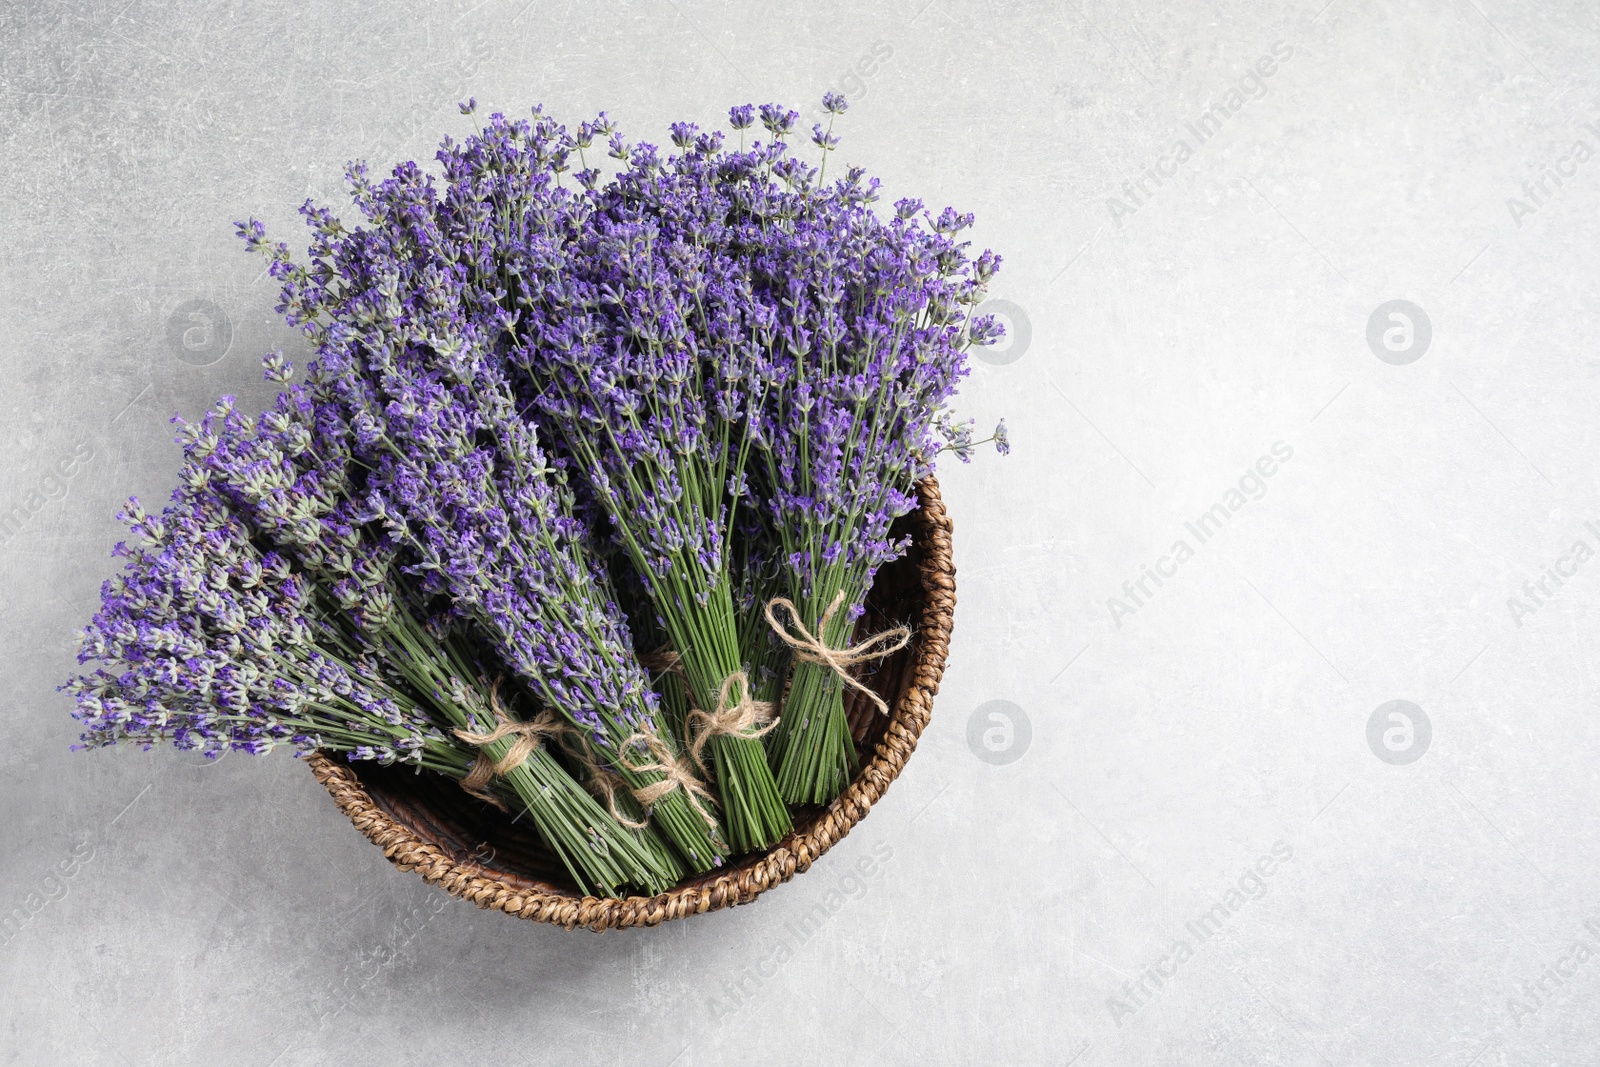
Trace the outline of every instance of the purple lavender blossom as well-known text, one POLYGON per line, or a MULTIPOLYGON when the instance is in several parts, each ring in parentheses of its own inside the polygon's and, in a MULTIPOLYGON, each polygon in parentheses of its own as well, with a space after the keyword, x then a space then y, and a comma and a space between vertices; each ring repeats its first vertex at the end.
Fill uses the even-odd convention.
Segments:
MULTIPOLYGON (((790 154, 786 140, 799 115, 771 104, 731 109, 730 124, 743 135, 757 113, 771 140, 725 150, 721 137, 680 122, 670 130, 678 153, 665 158, 643 143, 613 152, 626 166, 610 186, 590 192, 592 210, 578 233, 533 248, 512 273, 517 345, 509 352, 539 419, 561 433, 568 453, 610 515, 684 660, 695 699, 703 703, 735 664, 724 650, 732 628, 746 670, 769 658, 772 645, 748 622, 752 605, 784 593, 802 605, 802 621, 813 631, 827 614, 826 641, 836 647, 847 635, 878 567, 906 547, 890 535, 891 523, 916 505, 915 488, 953 427, 946 404, 966 369, 962 351, 998 335, 994 319, 972 315, 1000 261, 988 251, 972 259, 959 236, 973 220, 948 208, 933 216, 916 200, 902 200, 887 222, 872 210, 878 186, 858 169, 824 185, 825 161, 838 142, 829 129, 812 131, 825 160, 815 169, 790 154), (741 566, 770 560, 780 571, 760 594, 749 570, 730 576, 733 556, 741 566), (735 527, 748 539, 737 550, 729 547, 735 527), (727 622, 737 600, 744 624, 727 622), (836 596, 845 609, 828 615, 836 596)), ((823 803, 844 786, 853 756, 834 674, 804 663, 771 746, 786 800, 823 803)), ((843 100, 829 100, 830 117, 843 112, 843 100)))
POLYGON ((213 491, 181 488, 160 516, 148 515, 135 498, 120 515, 145 544, 118 549, 129 560, 124 573, 105 582, 102 607, 84 632, 79 661, 106 664, 66 685, 75 697, 85 748, 131 739, 147 747, 164 740, 214 756, 228 749, 259 754, 285 743, 304 753, 320 747, 365 752, 381 762, 404 761, 462 775, 470 760, 450 743, 417 702, 371 675, 316 610, 316 588, 277 551, 259 552, 246 529, 213 491))
MULTIPOLYGON (((672 133, 683 153, 664 164, 653 145, 637 144, 626 152, 627 166, 609 186, 590 194, 591 210, 579 232, 533 248, 514 270, 517 329, 508 355, 537 420, 559 434, 564 450, 602 508, 656 606, 659 621, 678 655, 695 708, 723 708, 728 683, 740 704, 753 697, 740 635, 729 541, 746 483, 750 397, 739 368, 755 356, 749 287, 724 238, 732 234, 726 205, 715 196, 723 138, 681 123, 672 133)), ((738 849, 766 848, 792 825, 749 724, 708 737, 730 837, 738 849)), ((769 107, 761 113, 768 130, 787 130, 797 116, 769 107)), ((758 146, 742 159, 781 165, 782 148, 758 146)))

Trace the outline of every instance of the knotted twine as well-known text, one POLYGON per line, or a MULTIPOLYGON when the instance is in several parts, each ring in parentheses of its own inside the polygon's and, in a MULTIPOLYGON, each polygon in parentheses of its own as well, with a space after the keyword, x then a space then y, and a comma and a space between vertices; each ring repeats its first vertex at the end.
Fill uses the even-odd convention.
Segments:
MULTIPOLYGON (((775 727, 776 706, 773 702, 753 700, 750 695, 750 683, 747 671, 740 670, 727 677, 720 686, 716 709, 710 712, 693 708, 686 714, 686 724, 692 727, 697 724, 701 728, 692 731, 690 754, 695 765, 704 773, 708 773, 701 753, 712 737, 724 734, 738 734, 753 739, 760 738, 775 727), (738 701, 731 699, 736 685, 741 695, 738 701)), ((641 657, 641 664, 653 671, 675 674, 687 681, 687 677, 680 654, 669 646, 663 646, 641 657)))
POLYGON ((541 748, 544 739, 558 737, 565 731, 565 725, 548 708, 532 721, 514 721, 507 713, 498 696, 500 682, 497 678, 490 691, 490 707, 497 724, 492 730, 485 732, 457 729, 453 731, 456 737, 479 748, 476 760, 460 784, 464 791, 505 811, 507 805, 486 788, 493 778, 504 775, 519 766, 541 748), (485 746, 513 735, 516 739, 499 760, 490 757, 485 746))
POLYGON ((772 702, 754 700, 750 694, 751 687, 747 672, 741 669, 728 676, 721 684, 715 709, 709 712, 701 709, 691 709, 685 719, 692 733, 689 749, 690 757, 703 773, 709 773, 702 757, 703 748, 714 736, 734 734, 751 739, 758 739, 776 727, 775 710, 772 702), (737 687, 740 699, 733 701, 733 691, 737 687))
MULTIPOLYGON (((775 728, 776 707, 772 702, 754 700, 750 695, 750 683, 747 672, 740 670, 727 677, 720 686, 716 708, 711 712, 691 707, 684 720, 690 731, 689 757, 702 774, 710 774, 702 752, 713 737, 726 734, 736 734, 752 739, 758 739, 775 728), (736 686, 740 695, 736 702, 732 697, 736 686)), ((681 655, 669 646, 664 646, 641 657, 641 664, 649 670, 675 674, 688 682, 681 655)), ((658 760, 665 762, 665 746, 661 745, 661 751, 651 748, 658 760)))
MULTIPOLYGON (((462 740, 480 747, 477 759, 460 785, 466 792, 507 811, 505 803, 485 788, 494 777, 504 775, 524 762, 539 749, 545 739, 558 739, 569 735, 578 739, 581 747, 571 754, 586 768, 612 816, 629 829, 640 830, 649 822, 632 819, 620 810, 616 800, 617 787, 626 783, 595 759, 588 738, 547 709, 532 721, 522 722, 511 719, 498 698, 499 679, 490 690, 490 706, 498 725, 486 733, 457 728, 453 733, 462 740), (482 747, 510 736, 518 738, 499 760, 491 758, 482 747)), ((675 789, 683 789, 692 807, 714 828, 717 824, 716 816, 703 804, 714 797, 652 729, 634 733, 622 743, 624 751, 640 744, 656 762, 636 764, 620 759, 621 767, 636 774, 661 773, 663 780, 629 791, 645 810, 675 789)))
MULTIPOLYGON (((652 728, 630 734, 621 747, 622 752, 641 746, 655 761, 651 763, 631 763, 619 753, 618 765, 633 774, 661 773, 661 781, 627 790, 645 811, 674 790, 682 789, 691 807, 714 829, 718 826, 715 814, 708 808, 707 803, 714 803, 715 798, 652 728)), ((626 827, 639 831, 648 825, 648 820, 633 820, 620 810, 616 798, 618 787, 627 787, 620 776, 604 766, 595 758, 592 743, 581 732, 574 730, 571 734, 579 740, 578 751, 569 750, 576 760, 588 771, 595 788, 601 795, 610 814, 626 827)))
POLYGON ((846 684, 866 695, 883 715, 889 714, 889 706, 880 695, 856 679, 848 670, 852 666, 887 656, 906 647, 910 640, 911 630, 903 625, 878 633, 855 645, 838 648, 830 648, 822 638, 845 600, 845 594, 841 589, 820 618, 815 636, 806 628, 794 603, 786 597, 774 597, 765 606, 766 619, 777 636, 787 644, 796 660, 828 667, 846 684), (774 608, 784 608, 789 614, 794 633, 777 619, 774 608))
MULTIPOLYGON (((828 667, 847 685, 863 693, 883 715, 891 710, 881 696, 851 675, 850 667, 887 656, 909 645, 911 630, 903 625, 878 633, 854 645, 832 648, 822 638, 845 600, 840 590, 821 617, 814 635, 804 624, 796 605, 786 597, 775 597, 764 606, 769 626, 790 649, 796 660, 828 667), (791 622, 786 626, 776 618, 775 608, 787 610, 791 622)), ((501 760, 490 760, 483 751, 462 785, 469 793, 505 807, 483 789, 490 779, 521 764, 538 748, 542 739, 572 732, 581 739, 581 750, 573 754, 583 764, 613 817, 631 829, 642 829, 648 822, 630 819, 618 807, 615 794, 622 779, 595 760, 589 741, 547 712, 531 723, 512 722, 498 704, 498 681, 491 693, 491 704, 499 724, 487 734, 456 730, 457 737, 480 746, 516 733, 518 740, 501 760)), ((736 735, 757 740, 777 727, 774 703, 752 699, 748 673, 741 669, 722 680, 714 710, 691 709, 685 719, 691 734, 689 757, 703 774, 709 774, 702 752, 715 736, 736 735)), ((619 756, 619 766, 634 774, 660 773, 662 780, 628 791, 645 811, 672 791, 682 788, 690 804, 713 829, 718 820, 706 804, 715 802, 714 796, 652 728, 630 734, 621 747, 624 751, 641 746, 655 762, 634 764, 619 756)), ((641 658, 647 669, 683 674, 681 655, 667 646, 641 658)))

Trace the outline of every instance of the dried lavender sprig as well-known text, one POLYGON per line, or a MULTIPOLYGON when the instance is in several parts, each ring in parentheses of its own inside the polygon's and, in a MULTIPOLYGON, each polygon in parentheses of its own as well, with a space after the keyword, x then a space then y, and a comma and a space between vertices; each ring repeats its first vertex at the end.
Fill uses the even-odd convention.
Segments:
MULTIPOLYGON (((603 674, 588 682, 600 698, 592 703, 601 721, 592 736, 593 745, 611 757, 615 771, 637 792, 659 792, 660 774, 635 769, 668 761, 683 785, 657 799, 653 813, 696 864, 720 863, 721 839, 707 837, 695 818, 707 809, 687 791, 693 787, 673 733, 662 728, 654 696, 630 651, 627 629, 606 577, 574 516, 575 501, 560 472, 547 462, 535 428, 519 419, 496 353, 473 349, 481 358, 470 375, 477 408, 498 441, 497 456, 510 475, 502 480, 501 498, 508 502, 514 528, 537 541, 545 557, 562 564, 545 572, 541 582, 551 593, 544 599, 573 609, 569 624, 590 636, 588 646, 601 654, 603 674), (638 738, 658 737, 669 751, 659 755, 639 749, 638 738)), ((471 234, 475 218, 489 218, 499 246, 508 249, 545 239, 577 205, 547 179, 558 170, 564 142, 560 128, 537 115, 534 124, 510 123, 495 115, 486 130, 457 149, 439 153, 451 182, 440 223, 456 237, 471 234)), ((489 321, 483 332, 491 337, 511 334, 517 315, 503 307, 507 269, 502 261, 463 262, 465 302, 475 296, 489 321)), ((563 670, 571 670, 574 649, 561 650, 563 670)))
MULTIPOLYGON (((79 662, 104 665, 64 686, 74 694, 87 748, 127 740, 173 740, 179 747, 217 754, 230 748, 260 753, 285 742, 307 752, 324 733, 347 751, 368 750, 383 762, 417 761, 444 737, 409 702, 396 700, 357 657, 338 647, 314 609, 315 590, 278 553, 257 553, 244 529, 214 498, 183 491, 159 516, 148 515, 135 497, 119 515, 145 544, 119 544, 115 554, 129 559, 124 573, 103 583, 102 606, 83 633, 79 662)), ((447 765, 451 758, 436 747, 429 754, 447 765)))
MULTIPOLYGON (((809 293, 802 293, 791 275, 785 288, 790 316, 783 330, 791 339, 811 332, 818 350, 814 361, 768 393, 771 415, 764 453, 774 521, 783 534, 790 597, 800 605, 801 621, 832 649, 846 643, 877 568, 904 548, 888 538, 891 521, 915 505, 914 483, 931 471, 932 415, 943 407, 964 367, 960 356, 965 325, 956 307, 973 307, 981 297, 953 243, 940 229, 931 235, 890 227, 876 232, 877 241, 839 250, 822 249, 794 264, 809 293)), ((826 663, 797 662, 782 724, 772 740, 777 777, 789 801, 825 802, 844 787, 853 771, 854 751, 842 705, 843 679, 826 663)), ((832 223, 827 232, 873 233, 869 224, 846 228, 832 223)), ((807 219, 796 211, 796 227, 803 235, 807 219)))

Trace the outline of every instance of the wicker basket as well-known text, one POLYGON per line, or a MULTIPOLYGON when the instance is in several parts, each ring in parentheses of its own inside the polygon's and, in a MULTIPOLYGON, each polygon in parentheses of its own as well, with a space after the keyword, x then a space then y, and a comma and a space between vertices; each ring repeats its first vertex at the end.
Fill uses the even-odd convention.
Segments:
POLYGON ((905 649, 884 660, 863 680, 891 703, 891 715, 882 717, 865 698, 846 701, 863 767, 843 794, 825 808, 797 811, 795 829, 770 851, 743 856, 712 872, 694 877, 658 896, 611 899, 582 895, 533 833, 468 795, 447 778, 313 754, 306 762, 340 808, 392 863, 482 907, 570 928, 605 929, 648 925, 749 902, 767 889, 803 872, 859 821, 899 774, 928 720, 945 666, 955 602, 950 523, 935 478, 918 485, 920 508, 898 521, 913 540, 908 554, 882 569, 869 597, 859 632, 871 632, 902 622, 913 624, 914 638, 905 649))

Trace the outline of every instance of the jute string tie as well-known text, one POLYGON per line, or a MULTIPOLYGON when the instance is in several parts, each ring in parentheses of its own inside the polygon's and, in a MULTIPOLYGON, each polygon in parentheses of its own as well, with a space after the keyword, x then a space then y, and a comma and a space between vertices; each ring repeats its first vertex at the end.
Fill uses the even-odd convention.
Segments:
POLYGON ((765 616, 772 629, 789 647, 796 661, 827 666, 847 685, 866 695, 881 714, 888 715, 890 708, 881 696, 853 676, 849 668, 858 664, 882 658, 906 647, 911 639, 911 629, 902 625, 878 633, 855 645, 838 648, 829 647, 822 638, 844 602, 845 594, 840 590, 819 620, 816 635, 806 628, 794 603, 786 597, 773 597, 765 606, 765 616), (791 618, 788 625, 779 622, 774 611, 783 608, 791 618))
POLYGON ((683 790, 690 805, 714 831, 719 821, 709 806, 716 801, 713 795, 685 763, 652 728, 630 734, 621 747, 626 751, 642 746, 653 762, 633 763, 623 759, 620 764, 627 770, 635 774, 658 773, 663 776, 659 782, 629 790, 635 800, 646 810, 667 795, 678 789, 683 790))
POLYGON ((741 669, 728 676, 721 684, 715 709, 709 712, 701 709, 691 709, 686 717, 692 735, 689 747, 689 754, 694 763, 703 772, 708 773, 702 754, 707 743, 715 736, 734 734, 753 739, 762 737, 776 726, 774 705, 770 702, 754 700, 749 693, 751 688, 748 673, 741 669), (735 688, 738 692, 738 700, 733 699, 735 688))
MULTIPOLYGON (((674 790, 682 788, 690 805, 714 829, 718 820, 706 805, 715 798, 653 730, 635 732, 622 743, 621 750, 644 749, 655 762, 634 763, 619 755, 618 763, 624 770, 636 774, 661 773, 661 781, 627 791, 645 811, 674 790)), ((621 810, 617 802, 618 788, 627 788, 621 777, 597 760, 591 739, 574 729, 569 735, 578 742, 575 750, 570 744, 567 749, 585 769, 610 814, 626 827, 637 830, 648 826, 648 820, 634 820, 621 810)))
MULTIPOLYGON (((690 761, 704 774, 709 773, 703 757, 704 748, 713 737, 725 734, 737 734, 753 739, 761 737, 775 727, 776 707, 772 702, 753 700, 750 695, 750 684, 747 672, 740 670, 725 679, 719 689, 717 705, 713 711, 692 708, 685 717, 691 736, 689 750, 690 761), (740 696, 734 699, 735 688, 740 696)), ((651 671, 675 674, 687 680, 681 655, 667 644, 641 657, 641 664, 651 671)), ((658 761, 664 763, 665 745, 659 751, 651 748, 658 761)), ((689 773, 689 780, 703 791, 698 779, 689 773)), ((650 789, 660 789, 669 783, 663 782, 650 789)))
POLYGON ((486 788, 493 778, 504 775, 522 764, 540 748, 544 739, 560 736, 565 727, 548 709, 532 721, 516 721, 509 716, 498 696, 500 684, 498 679, 490 689, 490 707, 497 725, 485 733, 460 728, 453 731, 457 738, 479 747, 477 757, 469 772, 459 783, 465 792, 507 811, 505 804, 486 788), (516 739, 501 758, 493 759, 483 747, 513 735, 516 739))

